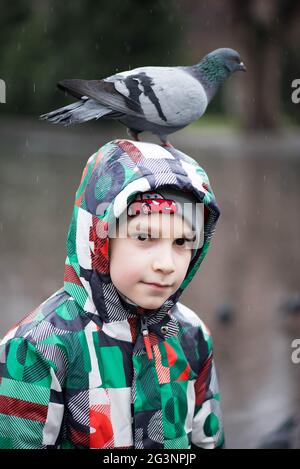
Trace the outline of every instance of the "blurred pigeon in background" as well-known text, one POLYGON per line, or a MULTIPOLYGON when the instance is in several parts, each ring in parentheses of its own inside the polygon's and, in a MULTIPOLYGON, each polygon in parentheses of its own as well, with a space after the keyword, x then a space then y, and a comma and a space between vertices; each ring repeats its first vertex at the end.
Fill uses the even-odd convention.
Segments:
POLYGON ((58 82, 57 86, 69 94, 78 99, 78 101, 43 115, 39 118, 66 125, 81 123, 93 119, 108 118, 117 120, 126 126, 131 137, 138 141, 138 134, 144 131, 149 131, 158 136, 164 145, 169 145, 166 136, 181 129, 202 116, 211 100, 219 88, 230 76, 233 72, 246 70, 238 52, 229 48, 221 48, 213 51, 204 57, 198 64, 191 66, 161 67, 147 66, 119 73, 101 80, 68 79, 58 82))
POLYGON ((236 316, 234 308, 231 304, 225 303, 224 303, 219 306, 218 307, 216 311, 216 318, 219 323, 225 326, 227 326, 232 325, 236 318, 236 316))
POLYGON ((300 449, 300 414, 296 413, 295 415, 292 415, 283 422, 280 426, 270 433, 265 437, 257 448, 260 449, 300 449))

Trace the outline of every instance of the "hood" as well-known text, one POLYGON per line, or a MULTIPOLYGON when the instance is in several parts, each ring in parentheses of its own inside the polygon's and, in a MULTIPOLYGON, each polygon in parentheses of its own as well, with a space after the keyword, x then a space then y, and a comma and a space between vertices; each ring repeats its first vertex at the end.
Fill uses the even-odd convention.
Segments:
POLYGON ((67 238, 67 255, 65 269, 64 288, 87 313, 100 316, 101 321, 108 322, 121 321, 137 315, 137 307, 124 302, 111 280, 109 260, 109 239, 106 235, 111 225, 120 216, 137 193, 165 187, 192 192, 199 201, 204 204, 204 242, 193 257, 184 280, 176 292, 157 310, 142 310, 146 314, 165 314, 175 305, 184 290, 195 275, 207 252, 220 213, 207 175, 195 160, 174 148, 166 148, 150 143, 125 140, 115 140, 106 144, 90 157, 84 169, 79 187, 76 193, 74 208, 67 238))

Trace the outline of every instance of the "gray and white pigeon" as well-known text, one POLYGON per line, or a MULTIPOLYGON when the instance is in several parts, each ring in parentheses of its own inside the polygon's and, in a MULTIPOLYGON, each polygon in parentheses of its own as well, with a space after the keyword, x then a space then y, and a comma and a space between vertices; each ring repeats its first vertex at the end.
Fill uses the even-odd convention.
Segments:
POLYGON ((158 136, 164 145, 169 145, 167 139, 168 135, 181 129, 202 116, 211 100, 219 88, 229 77, 233 72, 246 70, 238 52, 229 48, 219 48, 206 55, 198 64, 191 66, 180 66, 168 67, 148 66, 118 73, 103 79, 97 80, 66 79, 56 83, 59 88, 78 99, 76 102, 40 116, 40 118, 55 123, 60 123, 66 125, 81 123, 92 119, 107 118, 114 119, 127 126, 128 132, 134 139, 138 141, 138 134, 144 131, 149 131, 158 136))

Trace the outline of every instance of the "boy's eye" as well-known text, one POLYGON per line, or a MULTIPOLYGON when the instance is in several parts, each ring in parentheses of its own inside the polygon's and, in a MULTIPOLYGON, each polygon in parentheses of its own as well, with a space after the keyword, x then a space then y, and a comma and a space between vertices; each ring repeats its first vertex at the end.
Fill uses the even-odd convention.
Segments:
MULTIPOLYGON (((131 236, 132 238, 142 242, 153 239, 149 233, 140 233, 131 236)), ((178 246, 187 246, 194 241, 195 241, 195 236, 193 239, 183 238, 178 238, 175 240, 175 244, 178 246)))
POLYGON ((150 235, 146 233, 140 233, 142 234, 137 234, 131 237, 133 237, 133 238, 138 240, 139 241, 145 241, 149 239, 150 239, 150 235))
POLYGON ((177 240, 175 241, 178 246, 183 246, 187 240, 183 238, 177 238, 179 239, 175 239, 177 240))
POLYGON ((179 238, 175 240, 175 242, 178 246, 182 246, 186 245, 187 246, 191 243, 195 241, 196 237, 192 238, 194 239, 183 238, 179 238))
POLYGON ((147 234, 141 234, 137 236, 137 239, 140 241, 144 241, 148 239, 149 239, 149 235, 147 234))

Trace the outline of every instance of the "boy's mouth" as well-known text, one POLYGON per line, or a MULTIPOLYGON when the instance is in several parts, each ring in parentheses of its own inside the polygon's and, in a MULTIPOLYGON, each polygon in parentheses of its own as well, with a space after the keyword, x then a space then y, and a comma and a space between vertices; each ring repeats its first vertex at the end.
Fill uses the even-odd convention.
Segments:
POLYGON ((154 283, 150 282, 141 282, 148 286, 156 288, 163 289, 171 287, 171 285, 167 284, 154 283))

